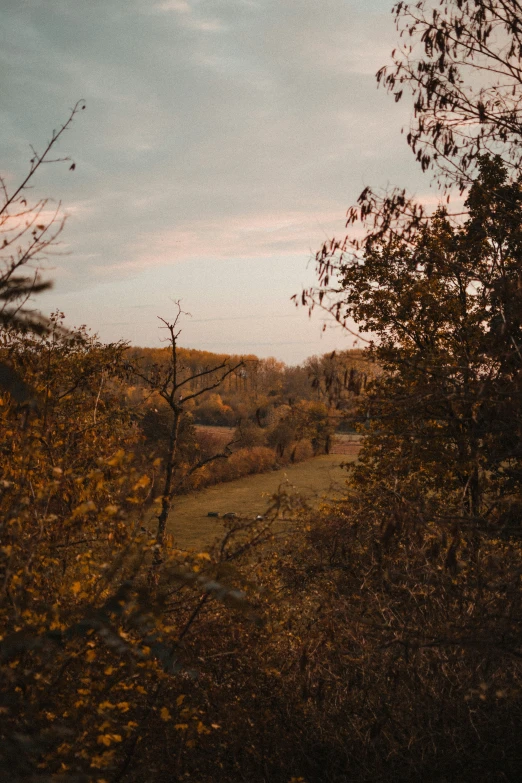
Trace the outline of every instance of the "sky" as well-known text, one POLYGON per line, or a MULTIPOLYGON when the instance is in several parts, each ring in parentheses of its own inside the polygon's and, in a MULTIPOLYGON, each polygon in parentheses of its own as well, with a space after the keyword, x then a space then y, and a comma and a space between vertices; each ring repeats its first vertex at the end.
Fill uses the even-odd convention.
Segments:
POLYGON ((314 255, 325 239, 344 235, 345 212, 365 186, 402 185, 419 194, 429 190, 400 131, 408 123, 411 107, 407 100, 396 104, 375 82, 375 71, 388 61, 397 40, 389 0, 9 0, 2 0, 0 11, 0 169, 10 187, 26 172, 32 143, 39 151, 79 98, 87 105, 61 139, 57 153, 75 160, 74 172, 65 164, 44 166, 30 195, 59 200, 68 216, 59 249, 48 268, 54 287, 35 302, 44 312, 63 310, 70 325, 86 324, 105 341, 124 339, 135 345, 159 345, 162 338, 157 315, 169 320, 179 299, 185 312, 180 344, 211 351, 274 357, 293 365, 314 354, 353 347, 354 339, 323 319, 293 305, 290 297, 315 282, 314 255))

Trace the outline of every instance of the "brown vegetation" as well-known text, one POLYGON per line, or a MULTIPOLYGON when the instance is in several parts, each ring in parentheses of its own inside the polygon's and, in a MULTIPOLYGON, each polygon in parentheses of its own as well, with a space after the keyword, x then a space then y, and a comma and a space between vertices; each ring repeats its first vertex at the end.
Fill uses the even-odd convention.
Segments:
POLYGON ((521 778, 519 728, 522 715, 522 457, 521 356, 522 182, 519 176, 520 129, 517 88, 521 81, 520 8, 516 0, 441 0, 442 15, 421 0, 413 10, 400 1, 395 10, 418 50, 406 43, 387 86, 411 85, 416 96, 416 129, 409 139, 423 166, 456 163, 458 184, 469 177, 465 216, 455 222, 442 207, 429 219, 399 192, 379 201, 367 190, 350 216, 370 220, 364 242, 332 241, 318 253, 321 289, 303 294, 308 305, 329 307, 340 324, 351 318, 376 337, 366 354, 323 357, 291 371, 276 362, 215 357, 179 349, 172 323, 170 353, 103 345, 84 331, 65 331, 59 313, 49 319, 33 318, 23 306, 33 283, 19 269, 49 247, 50 226, 28 222, 24 188, 59 136, 36 158, 22 187, 5 196, 0 228, 7 233, 1 274, 0 417, 0 775, 4 781, 57 783, 155 783, 192 779, 204 783, 266 783, 515 782, 521 778), (303 443, 315 454, 330 448, 334 426, 333 411, 347 413, 364 438, 359 461, 350 467, 344 496, 311 510, 282 488, 263 519, 228 518, 221 539, 206 551, 180 551, 165 527, 173 495, 210 465, 228 464, 236 473, 267 467, 273 458, 293 461, 303 443), (195 422, 232 425, 238 447, 227 463, 216 458, 217 439, 198 440, 195 422), (488 68, 493 84, 477 91, 475 77, 467 84, 457 55, 467 56, 462 66, 488 68))

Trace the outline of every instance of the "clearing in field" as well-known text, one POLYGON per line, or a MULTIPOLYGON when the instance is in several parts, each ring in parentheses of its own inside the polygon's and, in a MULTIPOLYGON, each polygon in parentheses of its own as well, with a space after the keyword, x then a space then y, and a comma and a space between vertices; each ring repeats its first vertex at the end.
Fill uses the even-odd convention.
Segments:
POLYGON ((271 498, 281 487, 303 497, 310 506, 318 505, 324 497, 334 497, 342 492, 346 479, 346 471, 339 466, 356 458, 356 450, 353 443, 350 453, 324 455, 271 472, 249 476, 229 482, 206 488, 194 493, 180 497, 174 501, 168 525, 168 531, 173 537, 176 546, 185 549, 204 549, 212 544, 216 538, 221 537, 224 531, 221 519, 207 516, 211 512, 220 514, 235 513, 240 517, 251 518, 264 512, 270 504, 271 498))

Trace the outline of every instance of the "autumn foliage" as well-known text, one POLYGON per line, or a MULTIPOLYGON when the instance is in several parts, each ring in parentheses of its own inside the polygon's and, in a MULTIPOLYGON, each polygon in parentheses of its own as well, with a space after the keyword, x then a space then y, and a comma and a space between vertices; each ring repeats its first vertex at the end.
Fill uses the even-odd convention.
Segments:
MULTIPOLYGON (((416 114, 408 140, 423 167, 466 190, 464 214, 452 215, 447 203, 430 216, 401 190, 379 198, 367 188, 348 216, 348 227, 362 219, 365 236, 327 242, 317 254, 319 285, 301 296, 306 306, 326 308, 340 325, 356 324, 369 340, 367 350, 312 358, 299 368, 288 368, 275 360, 215 355, 178 346, 177 320, 165 323, 172 337, 168 349, 129 348, 122 344, 103 345, 86 330, 65 330, 61 314, 35 318, 23 298, 47 285, 21 269, 47 251, 54 236, 23 197, 25 185, 6 196, 0 212, 0 231, 21 225, 20 249, 7 240, 0 279, 0 778, 19 783, 145 783, 192 779, 201 783, 372 783, 515 782, 521 779, 520 728, 522 717, 522 406, 522 181, 519 175, 520 8, 514 0, 443 0, 435 11, 424 0, 411 7, 399 1, 395 18, 411 39, 394 54, 395 68, 378 74, 399 101, 406 86, 416 97, 416 114), (170 503, 177 493, 328 452, 335 427, 359 430, 363 444, 358 462, 347 469, 344 495, 313 510, 284 491, 271 498, 265 518, 226 520, 225 535, 205 552, 180 551, 169 532, 170 503), (486 71, 490 81, 481 87, 476 76, 486 71), (225 426, 231 441, 214 429, 225 426)), ((31 162, 30 179, 61 134, 59 130, 44 154, 31 162)))

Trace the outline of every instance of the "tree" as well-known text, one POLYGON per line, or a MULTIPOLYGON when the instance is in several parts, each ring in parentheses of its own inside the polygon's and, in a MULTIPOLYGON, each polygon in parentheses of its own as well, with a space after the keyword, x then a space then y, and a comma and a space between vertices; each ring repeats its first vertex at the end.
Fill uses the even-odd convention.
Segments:
MULTIPOLYGON (((385 87, 398 101, 412 95, 414 111, 406 139, 423 171, 430 171, 441 188, 441 199, 450 203, 456 188, 462 195, 478 176, 480 158, 484 155, 500 155, 509 177, 518 178, 522 149, 521 144, 522 28, 520 23, 522 6, 519 0, 425 0, 410 4, 399 0, 394 7, 393 12, 400 39, 392 54, 392 64, 382 67, 377 73, 377 82, 385 87)), ((348 235, 324 243, 316 256, 319 282, 319 290, 312 289, 302 294, 303 305, 324 307, 347 329, 347 324, 337 306, 337 289, 330 285, 336 278, 337 262, 346 256, 358 255, 373 242, 386 242, 394 238, 415 242, 418 234, 434 215, 400 186, 383 191, 367 185, 347 213, 348 235), (363 232, 351 229, 359 223, 363 232)), ((458 219, 463 215, 460 206, 454 214, 458 219)))
POLYGON ((508 500, 522 491, 519 447, 522 417, 518 391, 521 367, 520 281, 522 273, 521 183, 510 183, 500 159, 482 158, 479 179, 472 185, 466 204, 470 214, 461 228, 453 228, 442 211, 413 245, 398 240, 387 245, 372 244, 364 256, 364 263, 346 262, 340 268, 343 312, 378 339, 370 352, 386 373, 372 384, 367 405, 372 423, 367 445, 366 470, 376 470, 376 462, 387 467, 387 480, 400 487, 423 470, 424 491, 440 496, 443 513, 502 526, 509 516, 508 500))
POLYGON ((72 767, 77 771, 88 769, 94 759, 104 767, 96 720, 100 694, 92 678, 95 667, 115 653, 118 666, 143 635, 144 625, 134 638, 120 636, 131 602, 144 622, 146 597, 139 589, 139 570, 147 548, 139 543, 140 509, 149 481, 133 468, 130 453, 137 436, 127 412, 120 402, 118 388, 125 375, 122 344, 104 346, 84 331, 70 331, 62 328, 60 313, 47 320, 45 334, 11 327, 1 333, 0 357, 30 389, 36 404, 31 408, 20 406, 9 392, 0 396, 0 453, 2 457, 2 480, 0 486, 0 646, 2 728, 0 732, 0 768, 3 778, 16 781, 72 767), (83 696, 76 692, 81 678, 83 696))
MULTIPOLYGON (((50 217, 45 217, 45 210, 50 204, 49 199, 41 199, 29 204, 27 196, 35 176, 45 163, 71 162, 69 157, 51 159, 51 154, 61 137, 70 126, 79 112, 85 109, 85 101, 78 101, 71 111, 67 120, 58 130, 53 132, 42 153, 38 153, 33 146, 29 170, 20 183, 10 192, 4 177, 0 176, 0 189, 2 196, 0 209, 0 329, 23 329, 38 334, 44 334, 57 325, 26 306, 32 296, 50 288, 51 283, 42 279, 40 267, 52 250, 64 226, 65 219, 61 214, 61 204, 57 204, 50 217), (31 274, 27 274, 27 267, 31 267, 31 274)), ((28 402, 31 398, 31 391, 23 379, 7 364, 0 364, 0 387, 5 389, 20 402, 28 402)), ((68 168, 73 171, 76 165, 73 161, 68 168)))
MULTIPOLYGON (((66 121, 52 136, 41 154, 33 147, 29 170, 21 182, 10 193, 5 179, 0 176, 0 187, 3 197, 0 207, 0 233, 2 240, 0 251, 0 326, 30 329, 38 333, 45 332, 51 323, 25 306, 32 295, 47 289, 51 286, 50 282, 41 280, 39 265, 43 262, 54 246, 66 220, 60 213, 61 204, 59 202, 49 218, 44 214, 50 203, 48 199, 41 199, 28 204, 27 193, 37 172, 46 163, 71 162, 69 157, 51 159, 51 154, 61 137, 70 126, 79 112, 85 109, 85 101, 78 101, 66 121), (36 263, 30 275, 24 275, 23 268, 36 263)), ((75 170, 74 161, 68 169, 75 170)))
POLYGON ((467 218, 456 226, 441 209, 416 236, 373 239, 359 255, 337 259, 337 312, 374 337, 367 352, 384 372, 370 383, 359 414, 363 441, 359 462, 351 470, 343 499, 318 511, 303 542, 293 539, 287 589, 318 597, 318 605, 292 627, 293 634, 307 639, 301 654, 302 680, 295 675, 295 691, 301 685, 330 744, 326 758, 343 759, 330 777, 341 781, 352 771, 358 780, 516 780, 521 762, 510 750, 522 712, 520 652, 522 648, 520 583, 522 483, 521 326, 522 234, 521 181, 510 177, 500 158, 483 157, 466 201, 467 218))
MULTIPOLYGON (((65 124, 54 134, 43 154, 34 153, 28 176, 10 193, 2 182, 5 199, 0 214, 0 227, 4 234, 0 292, 0 745, 0 778, 12 781, 42 780, 81 781, 122 780, 146 743, 137 746, 148 730, 155 741, 167 732, 169 751, 177 743, 178 761, 185 745, 190 749, 199 735, 210 731, 201 720, 202 713, 186 705, 179 671, 182 642, 211 598, 246 610, 246 595, 219 580, 218 566, 239 558, 252 543, 267 541, 269 523, 236 521, 214 557, 207 553, 183 553, 164 548, 161 577, 150 590, 145 581, 156 547, 144 528, 152 470, 143 473, 136 467, 132 452, 140 436, 124 399, 129 370, 125 343, 104 345, 84 329, 65 329, 61 312, 45 318, 27 307, 29 297, 50 286, 40 280, 38 268, 29 276, 23 268, 43 261, 64 226, 58 211, 50 221, 41 221, 46 200, 28 206, 25 190, 35 174, 83 104, 78 104, 65 124), (173 718, 188 721, 182 733, 173 718)), ((175 360, 160 387, 172 404, 176 425, 180 425, 182 403, 175 394, 186 382, 175 360)), ((178 444, 179 429, 173 427, 171 441, 178 444)), ((177 334, 171 324, 174 360, 177 334)), ((225 371, 220 365, 208 373, 225 371)))
POLYGON ((444 0, 436 6, 424 0, 412 6, 399 1, 393 10, 402 41, 393 54, 394 66, 382 68, 376 76, 400 101, 406 88, 413 93, 416 109, 407 141, 425 170, 432 169, 442 183, 469 189, 463 212, 456 217, 446 205, 431 215, 399 188, 380 196, 367 187, 348 213, 348 227, 361 220, 366 230, 362 240, 350 236, 325 243, 317 255, 319 288, 302 293, 304 304, 326 308, 343 327, 353 317, 361 329, 379 341, 368 354, 384 364, 387 376, 375 385, 371 410, 377 431, 382 433, 397 412, 395 431, 405 449, 426 459, 430 442, 432 470, 457 472, 469 514, 478 516, 484 494, 480 485, 485 476, 501 479, 504 490, 514 481, 518 412, 515 400, 521 358, 518 312, 520 182, 518 172, 520 148, 519 97, 521 51, 520 5, 517 0, 444 0), (407 448, 407 434, 422 426, 423 436, 416 432, 407 448), (464 409, 457 411, 456 394, 464 409), (400 405, 400 394, 410 403, 400 405))
MULTIPOLYGON (((164 545, 167 521, 172 503, 172 498, 176 488, 174 481, 176 462, 178 454, 180 427, 187 405, 199 396, 222 385, 226 378, 237 371, 242 365, 242 361, 231 364, 227 358, 217 365, 209 366, 193 374, 179 359, 178 342, 181 333, 179 322, 182 315, 181 304, 176 302, 177 311, 173 321, 169 322, 160 318, 169 335, 170 361, 166 368, 155 365, 145 373, 138 365, 129 367, 132 371, 166 402, 171 412, 168 445, 164 460, 163 487, 161 497, 161 503, 156 534, 156 545, 161 549, 164 545)), ((224 452, 210 456, 192 466, 189 472, 194 472, 215 459, 227 457, 229 453, 228 447, 224 452)))
POLYGON ((411 92, 414 100, 414 116, 406 139, 424 170, 431 168, 462 188, 468 187, 476 173, 480 155, 499 153, 512 174, 518 173, 522 150, 522 140, 520 120, 522 111, 522 6, 519 0, 442 0, 436 3, 430 0, 409 4, 400 0, 393 9, 400 42, 392 54, 393 66, 382 67, 376 77, 394 96, 396 101, 401 100, 405 88, 411 92))
POLYGON ((363 443, 359 464, 352 469, 344 500, 322 511, 312 525, 295 585, 311 574, 308 584, 332 610, 324 618, 326 643, 310 644, 314 650, 332 648, 332 654, 308 656, 309 681, 326 694, 320 713, 332 715, 332 736, 341 703, 356 736, 366 737, 356 758, 367 765, 360 779, 384 779, 394 758, 400 761, 396 779, 511 779, 519 774, 519 762, 508 749, 520 713, 521 591, 519 581, 521 500, 521 286, 522 274, 520 200, 520 3, 509 0, 442 0, 438 5, 421 1, 413 7, 399 2, 394 11, 404 34, 392 68, 379 71, 378 79, 400 99, 408 88, 415 94, 415 112, 408 140, 422 167, 437 175, 445 196, 454 185, 467 192, 464 210, 452 215, 446 202, 431 214, 400 189, 379 194, 367 187, 347 216, 348 236, 325 243, 317 255, 319 286, 303 294, 304 305, 323 307, 348 329, 352 318, 365 336, 368 356, 383 366, 383 374, 370 384, 360 414, 363 443), (352 696, 338 693, 345 672, 349 673, 352 696), (356 221, 364 225, 362 241, 351 233, 356 221), (378 703, 368 704, 369 693, 378 693, 378 703), (493 741, 486 751, 481 742, 486 736, 493 741), (338 651, 349 651, 349 667, 338 651), (379 772, 379 759, 385 760, 386 772, 379 772))

